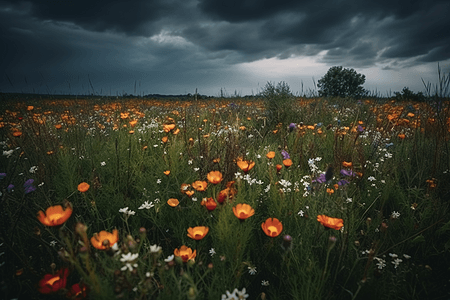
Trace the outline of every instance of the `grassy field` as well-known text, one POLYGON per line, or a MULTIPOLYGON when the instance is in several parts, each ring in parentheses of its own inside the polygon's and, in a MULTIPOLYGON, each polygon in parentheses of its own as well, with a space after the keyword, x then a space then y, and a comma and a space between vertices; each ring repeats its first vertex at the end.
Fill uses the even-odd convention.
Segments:
POLYGON ((18 97, 3 102, 0 114, 0 141, 3 153, 0 157, 0 245, 1 299, 8 299, 325 299, 450 299, 450 110, 448 101, 419 103, 372 100, 294 99, 278 107, 259 99, 249 100, 236 98, 199 100, 115 99, 99 98, 71 99, 26 99, 18 97))

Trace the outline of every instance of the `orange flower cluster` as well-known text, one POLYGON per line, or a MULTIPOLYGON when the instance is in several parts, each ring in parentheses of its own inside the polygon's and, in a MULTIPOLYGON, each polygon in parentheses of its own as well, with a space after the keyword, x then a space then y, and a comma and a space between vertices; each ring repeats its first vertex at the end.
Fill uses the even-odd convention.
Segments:
POLYGON ((220 191, 218 195, 217 200, 219 203, 223 203, 227 198, 231 201, 234 197, 236 195, 237 191, 233 186, 233 184, 236 182, 234 181, 229 181, 226 186, 226 188, 220 191))

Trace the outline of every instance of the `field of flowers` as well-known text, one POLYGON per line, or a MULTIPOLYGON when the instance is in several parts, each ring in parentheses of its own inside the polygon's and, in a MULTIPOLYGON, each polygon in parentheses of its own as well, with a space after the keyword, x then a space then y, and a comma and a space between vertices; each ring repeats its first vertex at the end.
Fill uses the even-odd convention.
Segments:
POLYGON ((297 98, 286 110, 281 123, 273 122, 263 100, 230 99, 188 100, 122 99, 91 98, 79 99, 33 99, 16 98, 3 100, 0 113, 0 214, 1 299, 353 299, 449 299, 450 293, 450 102, 413 103, 384 100, 353 101, 297 98))

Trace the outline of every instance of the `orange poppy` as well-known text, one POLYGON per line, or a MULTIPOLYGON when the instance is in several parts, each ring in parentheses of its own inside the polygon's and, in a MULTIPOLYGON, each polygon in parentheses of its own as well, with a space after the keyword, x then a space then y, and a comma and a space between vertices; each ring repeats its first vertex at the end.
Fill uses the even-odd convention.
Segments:
POLYGON ((138 121, 136 120, 131 120, 130 122, 129 120, 129 125, 130 123, 131 127, 135 127, 135 125, 136 125, 138 121))
POLYGON ((233 208, 233 212, 236 217, 242 220, 244 220, 254 215, 255 211, 254 210, 250 205, 246 204, 238 204, 234 207, 233 208))
POLYGON ((34 109, 34 106, 27 106, 27 110, 30 111, 34 109))
POLYGON ((284 158, 283 163, 286 168, 289 168, 292 164, 293 163, 291 159, 285 159, 284 158))
POLYGON ((276 153, 274 152, 276 151, 269 151, 266 155, 267 158, 269 159, 273 159, 274 158, 276 153))
POLYGON ((44 225, 49 226, 56 226, 61 225, 68 220, 72 213, 72 206, 69 201, 68 206, 63 209, 62 205, 51 206, 47 208, 45 214, 43 211, 39 211, 37 217, 40 222, 44 225))
POLYGON ((18 137, 22 135, 22 132, 20 131, 14 131, 13 134, 14 137, 18 137))
POLYGON ((109 249, 112 246, 118 241, 118 230, 114 229, 112 233, 110 233, 106 231, 101 231, 97 234, 98 233, 94 233, 94 234, 90 241, 93 246, 98 249, 101 250, 109 249))
POLYGON ((217 206, 217 204, 215 200, 211 197, 207 198, 203 198, 201 205, 206 207, 208 211, 213 211, 217 206))
POLYGON ((282 168, 282 165, 278 164, 277 163, 276 167, 278 173, 282 168))
POLYGON ((78 191, 82 192, 83 193, 89 190, 90 186, 88 183, 84 182, 83 182, 79 184, 78 187, 78 191))
POLYGON ((53 126, 57 129, 61 129, 62 127, 62 125, 61 124, 57 124, 53 126))
POLYGON ((283 227, 282 223, 276 218, 268 218, 266 221, 261 224, 262 229, 267 236, 271 237, 275 237, 279 235, 282 231, 283 227))
POLYGON ((198 226, 194 227, 190 227, 187 229, 188 233, 187 236, 195 240, 200 240, 204 238, 208 232, 209 230, 209 228, 204 226, 198 226))
POLYGON ((165 136, 161 139, 163 143, 167 143, 168 139, 168 138, 169 137, 165 136))
POLYGON ((163 172, 166 176, 169 176, 171 172, 170 170, 167 170, 163 172))
POLYGON ((255 165, 255 162, 250 160, 245 160, 239 159, 237 162, 238 167, 245 173, 246 173, 252 169, 255 165))
POLYGON ((38 284, 39 286, 39 292, 43 294, 49 294, 54 293, 60 290, 65 288, 67 283, 67 278, 69 274, 69 270, 66 268, 61 268, 59 271, 54 274, 47 274, 40 280, 38 284))
POLYGON ((343 226, 343 219, 336 218, 332 218, 325 215, 318 215, 317 217, 317 221, 321 223, 323 226, 337 230, 340 230, 343 226))
POLYGON ((227 183, 227 188, 224 189, 220 191, 218 195, 217 200, 219 203, 223 203, 226 198, 229 198, 231 201, 234 197, 234 196, 237 192, 237 190, 231 186, 235 183, 235 181, 231 181, 227 183))
POLYGON ((208 181, 214 184, 217 184, 221 182, 223 178, 222 173, 219 171, 212 171, 208 173, 207 176, 208 181))
POLYGON ((434 178, 426 180, 427 184, 428 182, 429 188, 435 188, 437 186, 436 181, 436 180, 437 179, 434 178))
POLYGON ((343 161, 342 165, 344 165, 342 166, 348 168, 352 167, 352 162, 349 162, 343 161))
POLYGON ((398 134, 398 137, 401 139, 405 139, 406 135, 404 134, 398 134))
POLYGON ((172 134, 176 135, 179 134, 180 130, 178 127, 177 129, 172 132, 172 134))
POLYGON ((205 191, 207 188, 207 182, 205 181, 196 181, 192 183, 192 187, 196 190, 199 191, 205 191))
POLYGON ((167 204, 171 206, 171 207, 175 207, 179 205, 179 200, 175 198, 170 198, 167 202, 167 204))
POLYGON ((165 124, 164 126, 163 124, 163 129, 165 132, 169 132, 175 128, 177 126, 174 124, 165 124))
POLYGON ((186 191, 188 191, 191 186, 190 184, 182 183, 180 188, 180 192, 182 193, 186 193, 186 191))
POLYGON ((184 193, 189 197, 190 197, 196 192, 192 190, 189 190, 184 193))
POLYGON ((192 249, 184 245, 179 248, 180 249, 176 248, 174 251, 174 255, 181 258, 183 262, 187 262, 190 260, 194 260, 196 256, 196 250, 192 251, 192 249))
POLYGON ((329 195, 333 194, 334 192, 334 190, 329 188, 326 189, 328 190, 326 190, 329 195))

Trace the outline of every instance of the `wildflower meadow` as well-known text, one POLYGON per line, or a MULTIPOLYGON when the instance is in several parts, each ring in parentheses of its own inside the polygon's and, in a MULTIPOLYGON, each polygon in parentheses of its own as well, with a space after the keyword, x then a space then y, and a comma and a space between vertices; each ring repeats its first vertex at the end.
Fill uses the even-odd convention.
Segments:
POLYGON ((0 263, 2 299, 351 299, 450 299, 450 111, 448 98, 418 102, 371 98, 357 100, 296 97, 280 106, 271 106, 262 98, 167 99, 45 96, 37 97, 3 95, 0 117, 0 200, 0 263))

